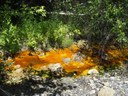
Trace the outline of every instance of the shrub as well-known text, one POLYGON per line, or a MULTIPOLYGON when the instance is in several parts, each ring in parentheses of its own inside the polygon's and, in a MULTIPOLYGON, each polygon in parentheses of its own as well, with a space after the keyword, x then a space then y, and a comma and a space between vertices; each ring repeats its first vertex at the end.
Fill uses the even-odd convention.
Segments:
MULTIPOLYGON (((34 41, 29 38, 33 37, 30 35, 33 35, 31 31, 33 31, 34 27, 37 28, 34 30, 38 29, 36 25, 35 26, 31 26, 31 25, 36 23, 34 21, 36 20, 35 16, 41 17, 46 15, 45 14, 44 6, 28 7, 27 5, 23 4, 17 9, 13 9, 11 5, 10 7, 10 2, 7 2, 7 3, 0 7, 0 12, 1 16, 0 14, 1 20, 0 18, 1 26, 0 31, 1 29, 0 36, 0 49, 3 50, 5 51, 3 52, 8 52, 12 54, 16 53, 17 52, 21 49, 21 47, 25 41, 26 40, 28 40, 27 45, 32 46, 34 41), (35 23, 33 23, 30 25, 28 24, 32 23, 29 21, 33 21, 35 23), (26 25, 25 26, 21 28, 22 25, 26 25), (27 20, 28 20, 27 22, 23 22, 27 20), (23 28, 25 29, 22 29, 23 28)), ((37 34, 38 36, 41 34, 37 34)))
POLYGON ((56 47, 56 48, 69 46, 72 44, 75 34, 80 34, 80 31, 74 26, 70 23, 71 24, 65 24, 60 20, 53 19, 47 20, 44 19, 46 12, 44 9, 44 6, 40 6, 30 7, 23 3, 18 9, 13 9, 8 3, 1 7, 1 13, 6 15, 5 16, 4 18, 3 15, 0 15, 3 19, 3 22, 1 19, 0 21, 2 24, 0 36, 0 48, 6 52, 8 52, 12 54, 19 52, 22 48, 24 46, 28 47, 29 49, 34 50, 38 49, 38 47, 40 47, 44 49, 48 49, 50 47, 56 47), (65 37, 68 40, 69 44, 64 44, 65 37), (11 13, 10 11, 11 9, 11 13))
POLYGON ((0 34, 0 48, 4 50, 5 51, 12 53, 12 54, 20 50, 20 44, 18 36, 19 38, 18 33, 17 27, 12 25, 8 25, 9 28, 5 28, 0 34))
POLYGON ((123 46, 126 46, 128 42, 127 33, 127 24, 128 26, 127 17, 127 12, 126 10, 128 6, 128 0, 124 0, 123 2, 119 1, 111 0, 113 1, 105 0, 94 0, 80 1, 66 0, 63 1, 63 2, 60 0, 57 2, 55 2, 54 10, 61 12, 60 11, 68 13, 72 13, 72 15, 63 15, 63 16, 59 14, 57 15, 56 16, 63 20, 67 19, 67 23, 68 22, 72 23, 80 29, 82 33, 81 36, 82 38, 87 39, 91 44, 92 42, 98 44, 102 46, 108 46, 114 44, 115 42, 118 43, 123 46))

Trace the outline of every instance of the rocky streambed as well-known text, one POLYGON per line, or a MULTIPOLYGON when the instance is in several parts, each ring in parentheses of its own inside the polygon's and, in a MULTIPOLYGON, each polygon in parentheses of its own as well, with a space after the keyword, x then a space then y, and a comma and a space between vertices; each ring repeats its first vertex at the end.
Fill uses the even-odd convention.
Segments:
POLYGON ((121 69, 123 70, 116 70, 109 72, 107 72, 102 75, 98 74, 92 75, 84 76, 77 78, 70 77, 54 78, 43 79, 39 77, 33 77, 33 79, 31 80, 26 81, 21 84, 15 85, 5 85, 1 84, 0 96, 128 96, 128 71, 125 69, 121 69))

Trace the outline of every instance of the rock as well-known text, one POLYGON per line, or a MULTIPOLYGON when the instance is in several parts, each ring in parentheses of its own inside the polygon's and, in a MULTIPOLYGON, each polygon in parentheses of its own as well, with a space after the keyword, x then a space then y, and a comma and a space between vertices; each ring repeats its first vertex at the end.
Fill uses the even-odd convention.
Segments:
POLYGON ((128 84, 128 81, 124 81, 124 83, 128 84))
POLYGON ((93 84, 94 84, 94 81, 90 79, 90 83, 93 84))
POLYGON ((15 64, 14 69, 17 69, 21 67, 20 65, 16 65, 15 64))
POLYGON ((117 78, 113 77, 110 77, 111 80, 115 80, 117 78))
POLYGON ((97 91, 99 91, 99 88, 96 88, 97 91))
POLYGON ((42 79, 42 77, 35 75, 36 76, 32 76, 32 80, 37 81, 41 81, 42 79))
POLYGON ((109 86, 111 85, 107 82, 103 83, 103 84, 108 87, 109 86))
POLYGON ((81 62, 85 56, 79 52, 77 54, 76 52, 73 56, 72 54, 72 60, 75 61, 81 62))
POLYGON ((55 63, 57 64, 49 64, 48 67, 52 72, 56 72, 60 67, 61 70, 62 67, 60 63, 55 63))
POLYGON ((15 73, 19 74, 22 73, 23 73, 23 69, 21 68, 17 69, 16 68, 15 73))
POLYGON ((39 94, 35 94, 34 96, 41 96, 39 94))
POLYGON ((69 63, 71 60, 71 58, 64 58, 63 61, 65 63, 69 63))
POLYGON ((90 84, 90 86, 92 89, 96 89, 96 85, 94 84, 90 84))
POLYGON ((95 90, 91 90, 90 93, 90 95, 95 94, 97 92, 95 90))
POLYGON ((61 77, 61 82, 66 83, 73 82, 74 79, 70 77, 63 77, 62 79, 61 77))
POLYGON ((45 66, 42 66, 41 69, 45 71, 49 69, 45 66))
POLYGON ((38 84, 38 88, 40 89, 45 87, 44 86, 40 84, 38 84))
POLYGON ((89 75, 93 75, 98 74, 100 73, 95 69, 90 69, 88 72, 89 75))
POLYGON ((102 87, 98 93, 98 96, 114 96, 115 92, 116 91, 111 88, 105 86, 103 87, 102 87))
POLYGON ((96 86, 93 80, 90 80, 90 86, 93 90, 94 88, 95 90, 96 86))
POLYGON ((97 81, 95 82, 100 81, 95 77, 93 77, 93 81, 97 81))
POLYGON ((89 49, 89 42, 86 40, 80 40, 77 42, 77 46, 80 48, 89 49))
POLYGON ((14 84, 12 83, 16 84, 17 82, 17 84, 23 81, 22 80, 24 77, 25 79, 25 74, 23 70, 23 68, 19 68, 17 69, 11 71, 13 72, 8 73, 8 79, 6 83, 14 84))
POLYGON ((29 49, 28 47, 23 45, 21 49, 21 51, 25 51, 29 49))

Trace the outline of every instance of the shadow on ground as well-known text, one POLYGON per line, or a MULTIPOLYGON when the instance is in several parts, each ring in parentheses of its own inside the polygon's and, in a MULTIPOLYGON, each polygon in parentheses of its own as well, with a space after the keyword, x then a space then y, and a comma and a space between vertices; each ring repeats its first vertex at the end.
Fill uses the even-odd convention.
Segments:
POLYGON ((65 84, 61 82, 61 79, 54 80, 50 79, 46 79, 45 81, 41 81, 27 80, 22 83, 23 84, 11 85, 7 85, 1 84, 0 96, 54 96, 58 95, 60 96, 63 91, 70 90, 74 88, 76 88, 76 86, 68 85, 65 84))

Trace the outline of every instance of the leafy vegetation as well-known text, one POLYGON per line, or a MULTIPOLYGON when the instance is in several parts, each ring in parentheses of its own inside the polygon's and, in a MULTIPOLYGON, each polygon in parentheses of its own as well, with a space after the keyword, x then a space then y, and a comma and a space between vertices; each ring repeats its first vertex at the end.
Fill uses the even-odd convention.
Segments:
POLYGON ((2 24, 0 36, 0 48, 6 52, 8 52, 12 54, 19 52, 22 48, 22 46, 28 47, 28 49, 33 50, 35 50, 40 47, 43 49, 47 49, 51 47, 63 47, 70 46, 73 42, 73 38, 75 34, 80 34, 79 30, 74 27, 72 26, 74 25, 65 24, 62 22, 58 20, 53 19, 49 20, 44 20, 45 14, 46 16, 46 10, 45 12, 44 6, 31 7, 27 7, 29 6, 23 4, 19 10, 14 10, 12 9, 8 6, 3 6, 4 11, 1 11, 2 14, 6 13, 6 15, 1 22, 3 22, 0 24, 2 24), (66 41, 64 44, 64 39, 67 39, 67 42, 71 42, 67 44, 66 45, 66 41), (11 16, 10 13, 10 9, 11 11, 11 16), (38 21, 37 19, 38 16, 38 21), (12 20, 15 19, 14 21, 12 20), (7 9, 9 10, 6 10, 7 9))
POLYGON ((40 1, 40 5, 37 1, 32 1, 28 2, 24 0, 20 1, 15 1, 7 0, 5 1, 1 1, 0 12, 0 48, 1 52, 0 57, 0 81, 5 81, 10 84, 14 84, 19 83, 26 79, 30 78, 33 76, 38 75, 42 78, 47 77, 53 78, 54 75, 59 77, 71 75, 75 74, 76 76, 86 75, 89 69, 94 68, 98 70, 101 68, 105 69, 109 68, 113 68, 121 65, 128 61, 127 47, 128 43, 128 36, 127 32, 128 28, 128 15, 127 17, 128 11, 128 0, 124 0, 122 3, 120 0, 117 1, 113 0, 112 1, 106 0, 89 0, 85 1, 79 0, 80 1, 72 0, 50 0, 51 2, 48 0, 40 1), (57 73, 53 71, 52 67, 59 68, 57 73), (43 2, 49 2, 48 5, 43 4, 43 2), (78 42, 79 39, 82 42, 78 42))
POLYGON ((61 0, 58 1, 60 2, 56 2, 54 7, 56 11, 62 11, 68 14, 70 11, 71 15, 63 16, 59 15, 59 14, 57 15, 59 19, 65 20, 66 17, 67 21, 67 22, 71 22, 77 26, 81 31, 82 32, 81 37, 88 40, 91 44, 91 42, 98 44, 102 46, 108 47, 110 45, 114 45, 112 44, 118 43, 122 46, 127 46, 128 41, 127 34, 127 25, 128 23, 126 19, 127 17, 127 12, 126 10, 128 5, 127 4, 128 0, 124 0, 122 3, 120 0, 119 1, 111 0, 113 1, 107 0, 93 0, 81 1, 67 0, 63 0, 63 2, 61 2, 61 0))

